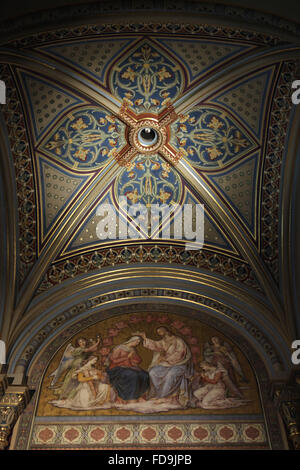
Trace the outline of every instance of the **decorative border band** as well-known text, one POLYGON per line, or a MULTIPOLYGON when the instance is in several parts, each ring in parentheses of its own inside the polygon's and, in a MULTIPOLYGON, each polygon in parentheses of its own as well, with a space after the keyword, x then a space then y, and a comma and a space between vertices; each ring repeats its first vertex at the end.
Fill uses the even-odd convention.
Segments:
MULTIPOLYGON (((82 20, 85 24, 89 18, 103 17, 103 15, 120 15, 124 18, 124 14, 143 14, 147 13, 147 17, 152 12, 164 14, 189 14, 194 16, 195 18, 203 16, 219 21, 223 21, 235 23, 238 21, 253 26, 259 25, 273 31, 277 36, 279 32, 298 37, 300 36, 300 24, 287 20, 274 15, 235 6, 180 0, 175 3, 171 0, 152 0, 145 2, 137 0, 126 0, 128 1, 116 0, 113 3, 108 0, 84 5, 75 5, 35 12, 12 20, 8 20, 0 23, 0 37, 5 38, 11 35, 24 31, 30 34, 30 30, 43 29, 74 21, 82 20)), ((166 28, 173 32, 180 32, 184 25, 172 25, 164 21, 164 25, 156 25, 156 29, 159 28, 163 30, 166 28)), ((260 33, 247 32, 260 40, 263 38, 267 42, 277 40, 273 36, 269 37, 260 33)), ((189 32, 197 32, 198 25, 188 25, 189 32)), ((131 27, 141 29, 142 25, 133 24, 131 27)), ((101 26, 95 26, 101 33, 101 26)), ((207 29, 216 27, 205 25, 207 29)), ((115 25, 115 32, 118 32, 115 25)))
POLYGON ((198 448, 204 445, 208 446, 219 445, 229 445, 233 447, 237 447, 246 445, 252 448, 258 446, 268 449, 269 447, 266 441, 266 434, 263 422, 235 423, 227 422, 205 423, 144 423, 106 424, 63 424, 51 423, 34 425, 30 449, 54 448, 67 448, 73 446, 101 448, 111 446, 117 446, 125 449, 129 446, 136 446, 140 449, 144 446, 155 448, 159 446, 176 446, 176 448, 193 447, 198 448))

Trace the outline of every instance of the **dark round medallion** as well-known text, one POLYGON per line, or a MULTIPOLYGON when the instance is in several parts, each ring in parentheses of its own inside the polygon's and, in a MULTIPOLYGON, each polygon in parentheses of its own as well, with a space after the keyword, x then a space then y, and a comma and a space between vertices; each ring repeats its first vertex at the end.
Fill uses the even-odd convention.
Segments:
POLYGON ((144 146, 151 146, 155 144, 157 142, 158 138, 158 134, 156 130, 152 128, 148 127, 145 127, 139 130, 138 137, 139 143, 143 145, 144 146))

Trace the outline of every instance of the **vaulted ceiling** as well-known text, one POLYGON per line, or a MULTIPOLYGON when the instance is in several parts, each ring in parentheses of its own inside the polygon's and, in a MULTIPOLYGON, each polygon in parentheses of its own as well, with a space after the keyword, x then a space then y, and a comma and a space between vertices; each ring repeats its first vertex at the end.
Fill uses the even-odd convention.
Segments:
POLYGON ((287 358, 289 346, 297 333, 294 255, 291 246, 293 236, 296 162, 299 130, 299 111, 291 102, 291 83, 300 76, 300 45, 274 34, 256 33, 252 29, 206 24, 154 23, 143 24, 107 22, 49 31, 18 38, 2 45, 0 50, 1 76, 7 87, 7 103, 1 107, 2 189, 2 217, 5 227, 2 243, 2 335, 12 352, 21 335, 37 325, 49 307, 55 309, 65 297, 85 292, 92 283, 101 290, 101 276, 124 272, 134 286, 137 270, 143 268, 139 276, 157 276, 157 269, 171 280, 173 268, 178 278, 195 284, 199 293, 207 286, 251 308, 253 324, 265 329, 278 347, 285 343, 284 362, 287 358), (100 240, 95 231, 98 223, 97 206, 107 202, 118 208, 120 195, 126 197, 128 203, 165 204, 177 207, 187 204, 205 204, 204 245, 202 249, 185 249, 185 241, 162 238, 159 229, 156 236, 133 236, 125 240, 100 240), (146 126, 156 128, 161 140, 154 150, 144 152, 135 140, 138 130, 146 126))

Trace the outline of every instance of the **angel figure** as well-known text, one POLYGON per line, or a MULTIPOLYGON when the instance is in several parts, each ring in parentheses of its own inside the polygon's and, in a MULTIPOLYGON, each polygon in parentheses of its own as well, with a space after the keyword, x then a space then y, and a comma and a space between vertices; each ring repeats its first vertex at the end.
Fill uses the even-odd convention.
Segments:
POLYGON ((115 400, 117 395, 113 388, 109 383, 107 373, 97 368, 98 357, 92 355, 77 369, 72 373, 72 377, 75 381, 76 385, 73 390, 69 393, 68 397, 64 399, 53 400, 50 403, 56 406, 76 410, 85 410, 101 408, 107 408, 111 407, 115 400))
POLYGON ((251 401, 238 397, 228 397, 227 392, 228 374, 227 370, 219 363, 218 365, 214 365, 206 361, 202 361, 200 364, 201 375, 201 385, 193 393, 197 400, 196 405, 204 409, 222 409, 236 407, 248 404, 251 401))
POLYGON ((53 377, 51 381, 50 388, 55 388, 54 393, 59 396, 60 400, 66 398, 74 387, 75 383, 73 376, 74 371, 80 367, 83 361, 87 359, 90 355, 92 353, 96 352, 101 340, 100 336, 97 336, 96 341, 92 340, 89 345, 87 338, 80 337, 76 342, 74 348, 70 342, 64 352, 58 368, 49 375, 53 377), (62 385, 56 386, 58 379, 64 374, 65 374, 62 385))
POLYGON ((209 363, 216 366, 220 363, 226 370, 231 383, 230 384, 231 393, 235 396, 242 397, 242 394, 238 388, 236 374, 240 377, 243 382, 248 382, 241 367, 237 358, 231 346, 225 341, 221 343, 220 338, 216 336, 211 337, 211 342, 206 342, 204 346, 204 359, 209 363))

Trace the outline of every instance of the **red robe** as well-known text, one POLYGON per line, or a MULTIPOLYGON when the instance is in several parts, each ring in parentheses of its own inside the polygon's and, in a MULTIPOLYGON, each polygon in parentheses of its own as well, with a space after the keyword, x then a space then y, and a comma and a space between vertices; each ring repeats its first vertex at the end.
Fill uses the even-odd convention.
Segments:
POLYGON ((141 358, 138 356, 136 352, 130 352, 130 353, 121 347, 116 347, 112 352, 110 358, 110 362, 109 369, 111 369, 118 366, 125 367, 135 367, 141 362, 141 358))

